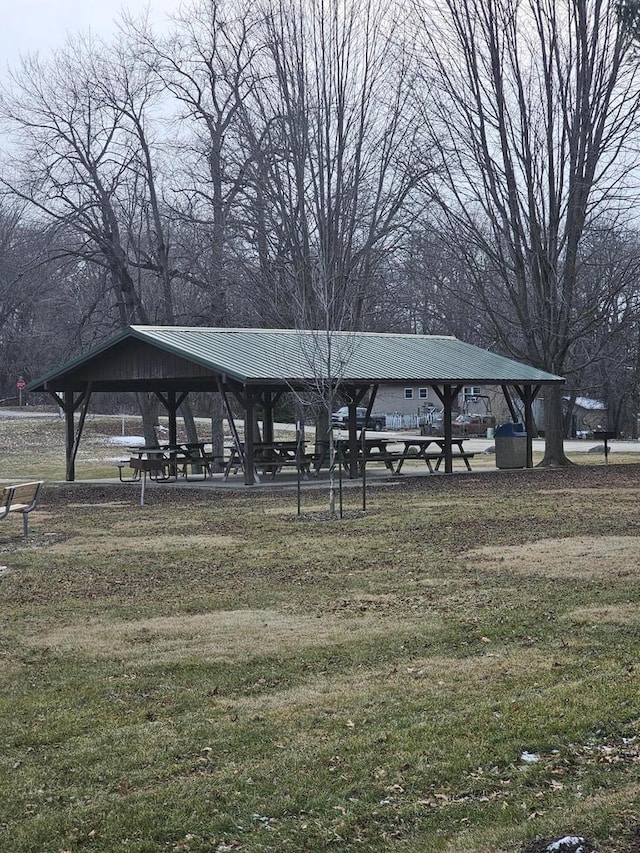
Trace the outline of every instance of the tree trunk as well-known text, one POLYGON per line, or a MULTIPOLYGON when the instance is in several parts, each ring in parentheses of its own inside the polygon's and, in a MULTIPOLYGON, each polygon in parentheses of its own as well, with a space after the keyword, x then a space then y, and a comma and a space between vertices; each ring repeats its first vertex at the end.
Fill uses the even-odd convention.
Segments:
POLYGON ((156 432, 156 426, 158 422, 159 401, 155 395, 143 393, 137 393, 136 395, 142 418, 143 433, 145 445, 154 446, 158 444, 158 440, 156 432))
POLYGON ((563 438, 563 425, 564 421, 562 400, 563 396, 563 387, 549 386, 545 391, 544 402, 545 448, 544 457, 540 463, 540 467, 561 467, 570 465, 571 463, 564 453, 563 438))
POLYGON ((197 428, 190 403, 188 399, 184 400, 179 409, 180 414, 183 418, 185 431, 187 442, 194 443, 198 442, 197 428))

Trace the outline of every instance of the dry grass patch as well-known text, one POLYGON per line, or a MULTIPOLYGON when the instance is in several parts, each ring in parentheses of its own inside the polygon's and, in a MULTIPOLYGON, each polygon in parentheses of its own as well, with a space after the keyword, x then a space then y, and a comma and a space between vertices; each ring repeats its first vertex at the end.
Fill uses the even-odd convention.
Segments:
POLYGON ((465 556, 476 569, 525 574, 538 574, 546 577, 561 578, 575 577, 580 578, 622 577, 640 574, 640 538, 631 536, 580 536, 574 537, 544 539, 515 546, 485 546, 466 552, 465 556))
MULTIPOLYGON (((290 498, 287 503, 269 506, 263 509, 263 516, 290 519, 297 521, 317 521, 321 517, 327 515, 328 505, 328 485, 318 486, 318 491, 321 496, 318 500, 311 499, 308 492, 303 494, 301 504, 301 514, 298 515, 295 500, 290 498)), ((362 498, 361 487, 345 486, 343 497, 343 513, 350 521, 354 518, 370 518, 373 514, 382 515, 379 505, 373 504, 369 496, 366 517, 361 511, 362 498)), ((465 497, 455 497, 449 498, 442 496, 432 499, 421 493, 419 500, 419 507, 421 512, 432 511, 442 512, 448 509, 456 508, 467 501, 465 497)), ((400 482, 392 482, 376 481, 375 486, 380 495, 382 488, 399 486, 400 482)), ((412 499, 406 495, 402 498, 409 503, 412 499)), ((326 518, 339 524, 341 519, 337 518, 332 519, 326 518)), ((339 500, 336 496, 336 514, 338 510, 339 500)))
POLYGON ((235 548, 239 542, 234 537, 217 534, 160 534, 146 535, 142 540, 140 536, 114 536, 116 524, 113 531, 95 531, 89 540, 81 538, 57 544, 50 551, 71 554, 78 552, 96 554, 111 554, 115 557, 125 554, 134 559, 136 554, 143 552, 147 554, 157 554, 165 559, 168 552, 189 548, 212 549, 235 548))
POLYGON ((328 497, 325 496, 317 502, 310 502, 306 493, 302 501, 300 514, 298 514, 296 502, 290 499, 287 503, 273 506, 265 507, 263 513, 265 517, 271 517, 295 520, 304 520, 307 515, 321 516, 328 512, 328 497))
POLYGON ((359 593, 349 596, 341 596, 327 604, 326 611, 345 615, 375 613, 381 615, 401 617, 419 609, 424 610, 424 603, 421 599, 414 596, 401 596, 393 594, 384 594, 359 593))
POLYGON ((595 487, 571 487, 570 489, 562 487, 549 489, 540 489, 535 492, 540 497, 548 497, 585 498, 600 503, 604 501, 611 501, 617 504, 622 500, 629 501, 636 500, 640 491, 628 489, 622 496, 620 490, 595 487))
POLYGON ((604 606, 583 607, 572 611, 566 615, 568 619, 578 622, 586 622, 592 624, 608 623, 611 624, 636 624, 640 622, 640 612, 637 603, 625 603, 616 605, 604 606))
POLYGON ((76 503, 72 502, 67 504, 67 507, 71 509, 96 509, 100 510, 119 509, 126 507, 131 506, 130 501, 119 500, 115 501, 95 502, 78 502, 76 503))
POLYGON ((147 665, 179 661, 196 656, 212 661, 238 662, 252 658, 293 652, 305 647, 334 645, 386 633, 401 627, 396 619, 386 622, 378 617, 350 620, 330 617, 291 615, 272 610, 232 610, 202 614, 159 617, 130 621, 113 622, 93 620, 87 623, 75 624, 30 639, 32 645, 63 652, 72 652, 91 657, 115 658, 140 661, 147 665))
POLYGON ((505 678, 532 678, 535 673, 543 674, 553 670, 554 664, 549 655, 532 649, 524 649, 516 654, 508 652, 461 659, 447 656, 436 656, 409 660, 401 665, 356 670, 332 675, 320 675, 300 685, 257 697, 243 697, 234 701, 234 706, 250 711, 276 711, 283 709, 289 714, 307 711, 345 708, 349 706, 366 706, 374 699, 389 701, 390 696, 398 696, 398 701, 405 702, 407 697, 452 696, 471 690, 485 693, 489 684, 498 684, 505 678))
MULTIPOLYGON (((583 827, 593 819, 593 815, 604 810, 616 811, 623 814, 630 805, 637 801, 640 794, 640 786, 636 783, 631 783, 613 792, 600 792, 594 795, 579 794, 573 803, 564 807, 560 819, 555 811, 547 818, 542 811, 536 825, 536 832, 532 828, 532 818, 528 815, 524 815, 520 823, 510 828, 500 827, 490 827, 482 830, 472 829, 457 834, 454 840, 443 846, 443 853, 496 853, 496 851, 519 851, 523 849, 521 842, 522 836, 532 838, 543 835, 551 838, 558 839, 567 835, 580 835, 583 827)), ((628 847, 620 838, 620 847, 610 838, 610 843, 603 847, 597 847, 604 853, 615 853, 620 850, 626 853, 636 853, 638 846, 628 847)), ((409 845, 408 850, 412 853, 422 853, 422 848, 409 845)))

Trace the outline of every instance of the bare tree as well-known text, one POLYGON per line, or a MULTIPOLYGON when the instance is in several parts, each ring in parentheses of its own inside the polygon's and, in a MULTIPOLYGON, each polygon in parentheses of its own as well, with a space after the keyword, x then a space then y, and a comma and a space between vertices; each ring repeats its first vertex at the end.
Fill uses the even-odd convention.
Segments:
POLYGON ((625 29, 630 37, 637 41, 640 39, 640 2, 637 0, 617 0, 614 4, 617 13, 625 29))
POLYGON ((24 205, 10 198, 0 196, 0 396, 9 398, 16 395, 16 380, 21 377, 29 379, 34 356, 38 351, 37 341, 32 339, 43 299, 46 293, 48 283, 42 273, 42 264, 47 255, 48 238, 45 231, 26 220, 24 205))
POLYGON ((107 268, 115 295, 121 325, 148 319, 138 294, 127 255, 126 236, 121 230, 129 195, 129 170, 135 158, 122 108, 106 101, 94 60, 101 47, 78 39, 56 55, 50 64, 42 64, 37 57, 27 58, 12 76, 12 87, 1 94, 0 111, 13 132, 17 152, 3 170, 1 182, 47 221, 76 234, 75 247, 66 246, 66 251, 107 268))
MULTIPOLYGON (((628 63, 629 44, 607 0, 524 0, 446 0, 436 9, 431 5, 418 7, 419 41, 429 57, 424 79, 434 96, 424 98, 425 118, 439 142, 443 180, 436 190, 448 231, 455 230, 467 254, 478 307, 504 350, 554 374, 564 374, 586 331, 579 295, 582 270, 581 246, 586 229, 606 212, 610 218, 631 202, 626 179, 636 158, 629 148, 637 125, 639 76, 636 67, 628 63)), ((560 390, 545 395, 546 449, 543 464, 566 464, 562 443, 562 402, 560 390)), ((591 307, 598 318, 601 302, 591 307)))
POLYGON ((302 317, 318 328, 362 328, 366 322, 368 298, 379 267, 396 246, 404 223, 406 201, 424 176, 423 147, 416 144, 418 131, 410 101, 410 69, 405 50, 388 37, 393 24, 390 5, 361 0, 342 3, 335 0, 283 0, 265 10, 263 39, 268 48, 261 76, 261 89, 245 114, 247 134, 257 155, 249 191, 252 197, 250 226, 257 247, 264 298, 264 312, 272 322, 292 325, 302 317))
MULTIPOLYGON (((258 47, 252 37, 255 17, 248 6, 219 0, 199 0, 181 8, 168 35, 158 38, 145 22, 127 21, 126 30, 154 78, 173 99, 171 112, 175 115, 173 149, 178 166, 172 170, 172 216, 178 225, 174 231, 177 274, 195 297, 190 304, 198 322, 222 327, 239 318, 232 299, 233 245, 237 235, 239 199, 244 186, 247 156, 238 142, 238 114, 254 86, 253 59, 258 47)), ((222 455, 222 410, 218 396, 213 397, 212 439, 214 455, 222 455)))
MULTIPOLYGON (((316 450, 323 456, 328 447, 330 471, 335 469, 335 453, 329 420, 337 399, 346 392, 344 370, 353 341, 347 331, 366 327, 380 273, 406 232, 406 202, 424 177, 423 146, 417 144, 418 129, 410 100, 410 67, 405 50, 389 37, 393 23, 390 5, 358 0, 343 3, 336 0, 283 0, 265 7, 260 38, 265 47, 258 55, 259 87, 243 106, 245 147, 254 156, 247 189, 247 232, 254 247, 262 314, 268 324, 298 327, 304 359, 318 379, 306 398, 316 415, 316 450)), ((330 511, 334 512, 334 482, 330 477, 329 497, 330 511)))
POLYGON ((239 114, 255 86, 254 58, 259 46, 253 37, 256 19, 251 6, 225 0, 197 0, 183 7, 173 21, 173 28, 169 35, 159 38, 145 25, 128 20, 127 29, 135 40, 136 48, 160 84, 174 99, 172 110, 176 116, 173 149, 179 166, 173 170, 172 185, 174 200, 172 215, 186 225, 185 231, 199 231, 200 257, 195 259, 187 249, 181 274, 192 284, 196 285, 209 300, 208 321, 216 325, 226 325, 230 248, 237 233, 239 198, 246 180, 247 156, 238 141, 239 114))
POLYGON ((452 334, 471 343, 489 348, 495 347, 495 343, 477 307, 477 300, 469 279, 469 263, 465 253, 460 251, 457 234, 447 234, 441 227, 428 221, 412 229, 412 234, 395 277, 397 282, 394 293, 402 311, 403 330, 420 334, 452 334))
MULTIPOLYGON (((303 392, 296 391, 295 396, 304 420, 309 411, 315 421, 315 453, 321 459, 326 458, 328 465, 328 510, 332 518, 336 513, 336 470, 343 462, 338 456, 331 420, 331 416, 338 400, 342 402, 346 393, 353 408, 360 400, 350 397, 344 381, 349 361, 353 355, 355 347, 355 337, 347 332, 336 332, 346 326, 349 320, 336 312, 341 305, 344 311, 346 306, 345 299, 337 299, 332 276, 318 268, 316 279, 313 283, 313 300, 311 306, 302 294, 297 294, 299 300, 293 311, 297 324, 301 362, 313 379, 303 392)), ((351 449, 355 453, 355 421, 349 424, 351 449)))
MULTIPOLYGON (((114 325, 122 327, 135 322, 148 323, 150 318, 141 293, 131 242, 141 197, 148 197, 149 181, 139 181, 146 162, 139 132, 143 113, 154 95, 144 76, 128 77, 119 57, 109 53, 106 46, 84 38, 73 39, 46 64, 34 56, 24 60, 0 98, 0 113, 13 132, 17 152, 5 163, 0 181, 63 237, 58 245, 58 256, 75 257, 105 270, 117 313, 114 325), (114 77, 108 73, 112 65, 119 66, 126 84, 117 94, 113 87, 114 77)), ((146 398, 142 402, 146 438, 154 440, 155 409, 146 398)))
POLYGON ((583 330, 574 358, 575 369, 568 378, 570 398, 587 393, 605 402, 608 413, 608 428, 629 435, 637 435, 637 404, 640 385, 638 374, 638 314, 640 307, 637 283, 640 270, 640 246, 637 232, 627 230, 590 229, 586 232, 581 248, 581 269, 578 313, 583 330))

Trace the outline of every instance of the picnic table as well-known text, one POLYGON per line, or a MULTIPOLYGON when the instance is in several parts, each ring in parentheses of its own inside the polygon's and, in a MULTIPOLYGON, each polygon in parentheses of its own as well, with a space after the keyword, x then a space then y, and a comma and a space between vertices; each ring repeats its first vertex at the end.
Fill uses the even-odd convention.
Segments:
MULTIPOLYGON (((311 462, 305 451, 304 442, 282 440, 270 442, 256 442, 253 446, 253 455, 254 467, 265 474, 270 473, 273 477, 284 467, 292 467, 302 470, 304 474, 308 475, 311 462)), ((227 479, 232 469, 238 469, 242 467, 243 457, 245 450, 245 441, 238 444, 226 445, 229 455, 225 465, 223 479, 227 479)))
MULTIPOLYGON (((193 473, 201 473, 205 478, 210 470, 210 460, 204 452, 205 446, 204 442, 148 445, 130 447, 131 457, 129 461, 129 467, 134 471, 128 481, 138 481, 142 475, 148 473, 151 478, 157 481, 166 481, 172 479, 177 479, 179 472, 188 480, 188 470, 190 466, 193 473)), ((120 468, 120 479, 124 481, 121 463, 120 468)))
MULTIPOLYGON (((159 482, 176 479, 180 474, 189 479, 189 472, 207 477, 211 470, 212 457, 205 454, 205 443, 160 444, 131 447, 129 466, 134 472, 127 480, 121 474, 126 463, 120 463, 120 479, 124 482, 139 481, 144 474, 159 482)), ((372 437, 358 438, 356 454, 357 473, 361 476, 369 463, 381 463, 393 474, 400 474, 405 461, 423 460, 431 473, 437 472, 446 458, 446 440, 437 436, 372 437)), ((307 478, 312 464, 318 474, 326 457, 327 447, 320 458, 305 453, 305 444, 294 440, 280 440, 271 442, 256 442, 253 446, 253 458, 255 470, 274 477, 284 468, 291 467, 301 471, 307 478)), ((227 480, 231 472, 243 468, 245 441, 225 445, 223 480, 227 480)), ((335 444, 338 461, 346 471, 351 471, 351 448, 347 438, 336 438, 335 444)), ((460 459, 471 472, 470 460, 475 456, 463 448, 464 438, 451 438, 452 460, 460 459)))
MULTIPOLYGON (((444 437, 432 436, 406 436, 401 438, 369 437, 357 439, 357 469, 360 476, 365 466, 373 462, 383 463, 390 473, 399 474, 406 460, 423 460, 431 473, 437 472, 446 458, 446 441, 444 437), (403 446, 401 450, 393 449, 399 445, 403 446)), ((463 444, 464 438, 451 438, 452 460, 461 459, 469 471, 471 470, 470 461, 475 454, 465 451, 463 444)), ((346 471, 350 470, 351 455, 349 441, 343 438, 339 438, 334 441, 338 458, 346 471)), ((325 448, 323 458, 316 462, 316 471, 320 468, 328 450, 325 448)))
MULTIPOLYGON (((372 462, 382 462, 389 471, 396 472, 394 467, 400 458, 400 454, 389 450, 389 446, 396 443, 395 439, 372 437, 358 438, 357 447, 357 464, 359 473, 362 473, 363 467, 372 462)), ((346 471, 350 471, 351 453, 348 439, 339 438, 335 441, 338 457, 346 471)))
POLYGON ((187 480, 190 467, 192 474, 202 474, 205 478, 210 471, 211 458, 205 455, 205 442, 185 442, 181 443, 162 445, 165 454, 168 458, 168 469, 172 476, 176 477, 180 472, 187 480))
MULTIPOLYGON (((408 460, 421 460, 425 462, 431 473, 439 470, 442 463, 446 458, 445 448, 446 444, 444 437, 430 436, 426 437, 420 436, 409 436, 398 441, 405 447, 399 457, 395 473, 400 473, 404 462, 408 460), (437 450, 431 449, 433 445, 437 450)), ((452 460, 459 459, 464 462, 467 470, 471 471, 470 459, 475 455, 464 450, 463 444, 464 438, 451 438, 452 460)))

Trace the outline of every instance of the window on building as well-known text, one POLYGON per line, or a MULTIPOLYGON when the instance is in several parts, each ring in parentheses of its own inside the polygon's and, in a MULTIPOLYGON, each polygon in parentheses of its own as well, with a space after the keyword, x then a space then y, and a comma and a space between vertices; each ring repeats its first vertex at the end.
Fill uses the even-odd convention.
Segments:
POLYGON ((479 386, 468 386, 463 388, 463 393, 465 401, 471 401, 480 396, 481 394, 481 390, 479 386))
POLYGON ((419 388, 419 398, 422 399, 428 399, 428 389, 426 388, 419 388))
POLYGON ((409 400, 413 399, 413 388, 405 388, 404 391, 404 399, 409 400))

